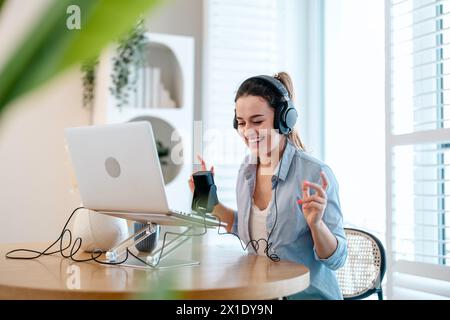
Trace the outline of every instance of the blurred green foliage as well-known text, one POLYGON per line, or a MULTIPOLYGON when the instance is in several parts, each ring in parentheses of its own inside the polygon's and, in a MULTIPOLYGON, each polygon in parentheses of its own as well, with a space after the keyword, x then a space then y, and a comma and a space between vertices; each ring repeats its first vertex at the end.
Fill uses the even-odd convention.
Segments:
MULTIPOLYGON (((101 50, 109 44, 117 40, 132 28, 142 15, 146 15, 164 0, 135 0, 131 1, 117 0, 53 0, 34 26, 29 31, 2 68, 0 72, 0 116, 9 103, 41 85, 68 68, 98 56, 101 50), (72 4, 80 7, 81 29, 68 29, 67 20, 71 17, 71 13, 68 9, 72 4)), ((4 0, 0 0, 0 8, 4 4, 4 0)))

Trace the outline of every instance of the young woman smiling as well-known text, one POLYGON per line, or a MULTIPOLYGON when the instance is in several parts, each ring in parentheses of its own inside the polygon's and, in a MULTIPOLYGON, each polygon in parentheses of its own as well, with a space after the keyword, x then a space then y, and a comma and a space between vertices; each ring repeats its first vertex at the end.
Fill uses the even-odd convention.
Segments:
MULTIPOLYGON (((297 118, 297 112, 293 104, 293 91, 291 79, 287 73, 282 72, 274 76, 258 76, 247 79, 240 85, 235 98, 235 117, 232 123, 250 151, 239 169, 236 191, 237 197, 237 210, 230 209, 220 203, 214 207, 213 214, 228 224, 228 232, 236 233, 245 244, 250 243, 249 252, 253 254, 267 255, 271 259, 286 259, 306 265, 310 271, 310 285, 306 290, 286 298, 291 299, 343 299, 334 271, 345 264, 347 249, 338 192, 338 184, 331 170, 327 165, 307 154, 298 134, 293 128, 297 118)), ((204 160, 200 158, 203 170, 207 170, 204 160)), ((191 178, 190 186, 193 191, 193 182, 191 178)))

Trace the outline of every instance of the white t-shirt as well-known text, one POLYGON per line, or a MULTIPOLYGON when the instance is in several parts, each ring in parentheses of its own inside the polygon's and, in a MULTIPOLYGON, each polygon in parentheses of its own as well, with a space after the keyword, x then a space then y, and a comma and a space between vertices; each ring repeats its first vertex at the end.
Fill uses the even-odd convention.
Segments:
MULTIPOLYGON (((252 204, 250 212, 250 239, 256 241, 262 238, 267 240, 268 236, 268 231, 266 227, 266 219, 269 213, 274 197, 274 192, 272 189, 272 196, 270 201, 267 207, 263 210, 260 210, 255 204, 252 196, 252 204)), ((258 244, 259 246, 257 252, 258 255, 266 255, 265 250, 268 244, 264 241, 259 241, 258 244)), ((276 167, 273 173, 274 176, 277 176, 280 164, 280 161, 276 167)))
MULTIPOLYGON (((255 204, 252 198, 252 205, 250 215, 250 235, 251 239, 256 241, 262 238, 267 240, 268 236, 268 232, 266 226, 266 219, 268 215, 271 205, 272 199, 265 210, 260 210, 255 204)), ((267 245, 266 242, 262 240, 258 242, 259 246, 257 252, 258 255, 266 255, 265 250, 267 245)))

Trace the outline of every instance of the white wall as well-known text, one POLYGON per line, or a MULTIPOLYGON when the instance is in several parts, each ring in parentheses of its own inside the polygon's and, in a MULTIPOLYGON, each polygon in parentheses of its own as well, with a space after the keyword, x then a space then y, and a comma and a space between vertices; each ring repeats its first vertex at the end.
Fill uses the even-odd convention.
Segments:
MULTIPOLYGON (((50 82, 45 87, 13 104, 0 120, 0 242, 48 241, 56 238, 70 213, 80 202, 79 194, 72 189, 72 172, 64 146, 63 128, 89 124, 90 113, 82 107, 82 91, 81 74, 75 69, 50 82)), ((195 119, 201 119, 201 93, 202 16, 203 0, 176 0, 169 1, 153 13, 148 24, 151 32, 168 33, 191 36, 195 38, 196 51, 195 104, 195 119)), ((26 6, 21 0, 8 0, 0 12, 0 65, 5 62, 8 55, 47 4, 50 0, 28 1, 26 6)))
POLYGON ((294 81, 295 101, 296 107, 299 113, 299 119, 296 126, 299 130, 302 140, 309 154, 319 159, 323 160, 323 60, 323 35, 321 15, 322 15, 323 0, 286 0, 287 9, 287 20, 285 34, 285 40, 288 44, 289 49, 286 53, 285 69, 290 73, 294 81))
POLYGON ((382 237, 385 229, 385 168, 384 143, 385 139, 384 60, 384 2, 379 0, 325 0, 325 86, 324 90, 325 102, 325 160, 333 170, 340 185, 341 204, 345 222, 374 232, 382 237))
POLYGON ((202 120, 202 95, 201 91, 202 87, 203 35, 203 0, 172 0, 166 2, 163 6, 154 11, 149 18, 146 26, 150 32, 189 36, 194 38, 195 46, 195 66, 194 101, 194 120, 202 120))
MULTIPOLYGON (((63 134, 63 127, 87 124, 89 120, 89 113, 81 105, 82 94, 81 77, 77 70, 72 70, 27 97, 13 103, 1 117, 0 122, 0 242, 46 241, 56 238, 72 209, 80 204, 79 194, 71 193, 71 182, 64 145, 63 134)), ((0 18, 0 36, 2 43, 0 50, 0 64, 5 62, 7 57, 21 37, 38 16, 40 11, 45 9, 45 5, 48 1, 29 1, 25 6, 21 0, 8 0, 2 10, 0 18)))

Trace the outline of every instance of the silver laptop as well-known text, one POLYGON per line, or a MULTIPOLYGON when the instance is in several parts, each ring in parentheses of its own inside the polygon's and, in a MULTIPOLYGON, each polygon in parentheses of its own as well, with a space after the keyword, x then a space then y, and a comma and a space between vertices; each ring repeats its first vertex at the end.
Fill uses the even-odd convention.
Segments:
MULTIPOLYGON (((205 216, 189 212, 181 212, 169 209, 163 178, 151 124, 147 121, 71 128, 65 128, 65 135, 72 162, 76 175, 83 206, 94 211, 141 222, 150 222, 167 225, 179 225, 206 224, 210 226, 218 226, 219 222, 210 216, 205 216)), ((225 222, 220 225, 225 226, 225 222)))

